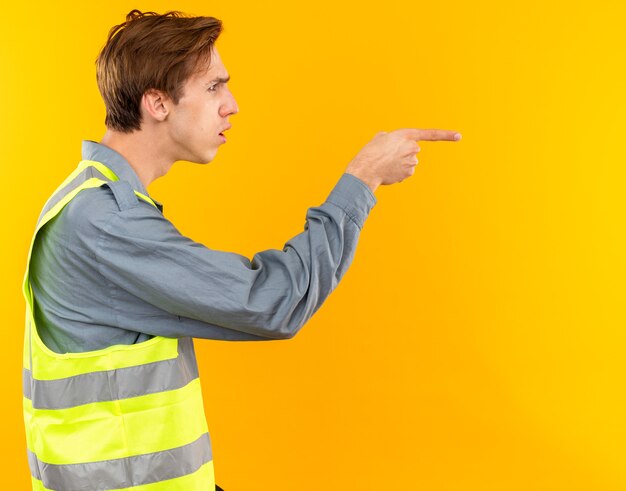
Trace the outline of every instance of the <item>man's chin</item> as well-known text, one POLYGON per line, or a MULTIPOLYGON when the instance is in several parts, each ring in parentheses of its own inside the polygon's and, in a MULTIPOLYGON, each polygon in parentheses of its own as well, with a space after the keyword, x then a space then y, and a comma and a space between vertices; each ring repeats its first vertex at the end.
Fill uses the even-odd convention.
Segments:
POLYGON ((187 161, 189 162, 202 165, 205 165, 211 163, 215 158, 217 153, 216 151, 208 155, 201 156, 197 156, 187 161))

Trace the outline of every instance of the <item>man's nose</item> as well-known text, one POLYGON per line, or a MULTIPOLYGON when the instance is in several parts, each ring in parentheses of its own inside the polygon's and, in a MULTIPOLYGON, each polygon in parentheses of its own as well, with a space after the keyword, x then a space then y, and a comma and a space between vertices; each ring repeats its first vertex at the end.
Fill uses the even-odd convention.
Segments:
POLYGON ((239 112, 239 108, 235 99, 231 92, 229 90, 229 97, 226 103, 222 106, 223 112, 223 116, 229 115, 231 114, 235 114, 239 112))

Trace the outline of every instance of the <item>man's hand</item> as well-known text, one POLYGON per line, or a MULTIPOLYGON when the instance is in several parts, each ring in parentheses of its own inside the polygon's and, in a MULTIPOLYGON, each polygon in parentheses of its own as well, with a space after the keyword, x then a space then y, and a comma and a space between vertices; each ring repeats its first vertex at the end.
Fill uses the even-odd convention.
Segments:
POLYGON ((373 193, 379 185, 387 185, 400 182, 414 174, 414 169, 418 162, 416 155, 421 149, 417 142, 421 140, 430 141, 457 141, 461 139, 460 133, 448 130, 432 129, 418 129, 408 128, 387 132, 378 132, 373 139, 365 145, 349 164, 345 172, 352 174, 366 183, 373 193))

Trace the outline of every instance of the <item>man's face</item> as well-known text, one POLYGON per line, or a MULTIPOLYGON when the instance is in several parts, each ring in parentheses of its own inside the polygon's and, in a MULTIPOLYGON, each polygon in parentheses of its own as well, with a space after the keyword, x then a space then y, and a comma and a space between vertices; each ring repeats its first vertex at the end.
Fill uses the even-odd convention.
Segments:
POLYGON ((239 111, 236 101, 227 86, 227 82, 222 80, 230 77, 222 62, 217 50, 213 47, 210 68, 193 75, 185 83, 182 96, 177 105, 170 104, 170 112, 167 118, 170 137, 172 141, 175 158, 197 163, 207 163, 214 160, 218 147, 224 143, 224 138, 219 134, 231 126, 226 118, 239 111))

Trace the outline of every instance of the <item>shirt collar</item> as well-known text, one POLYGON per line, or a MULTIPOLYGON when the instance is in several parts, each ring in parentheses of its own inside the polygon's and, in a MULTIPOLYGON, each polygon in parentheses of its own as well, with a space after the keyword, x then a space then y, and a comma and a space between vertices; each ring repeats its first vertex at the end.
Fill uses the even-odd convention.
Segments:
POLYGON ((108 167, 117 175, 120 180, 124 180, 130 183, 133 189, 151 198, 157 205, 160 211, 163 211, 163 205, 149 195, 135 171, 124 157, 116 151, 102 144, 89 140, 83 140, 82 145, 82 159, 100 162, 108 167))

